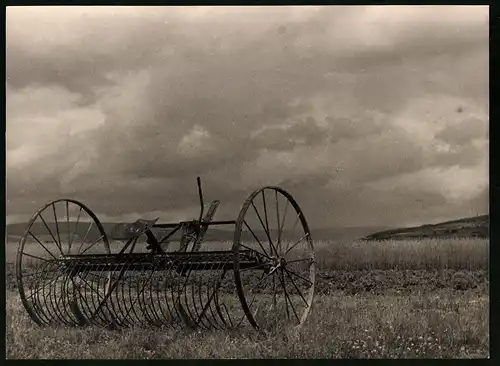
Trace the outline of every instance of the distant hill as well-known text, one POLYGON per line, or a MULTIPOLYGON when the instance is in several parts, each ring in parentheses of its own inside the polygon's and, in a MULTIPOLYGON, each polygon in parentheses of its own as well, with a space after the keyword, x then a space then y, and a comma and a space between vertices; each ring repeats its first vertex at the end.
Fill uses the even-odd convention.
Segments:
POLYGON ((399 240, 397 239, 406 240, 411 239, 434 238, 466 237, 489 238, 489 215, 482 215, 480 216, 466 218, 435 224, 429 224, 416 227, 403 228, 380 231, 367 236, 362 240, 399 240))
MULTIPOLYGON (((350 240, 355 239, 378 230, 388 229, 385 227, 338 227, 336 228, 311 228, 311 235, 314 240, 350 240)), ((232 225, 225 228, 217 227, 211 227, 206 233, 204 241, 232 241, 234 236, 234 231, 232 225)), ((26 230, 27 223, 8 224, 6 228, 8 242, 18 242, 26 230)), ((52 242, 52 238, 42 223, 36 224, 30 231, 41 240, 52 242)), ((89 224, 80 222, 78 226, 77 238, 83 238, 86 234, 89 224)), ((100 234, 94 224, 87 235, 87 239, 91 241, 98 238, 100 234)), ((60 237, 68 237, 68 227, 66 222, 59 224, 60 237)), ((116 223, 101 223, 109 236, 116 223)), ((57 235, 56 226, 52 223, 47 223, 54 235, 57 235)), ((180 230, 172 237, 172 241, 177 241, 180 237, 180 230)), ((263 237, 265 235, 263 231, 255 230, 255 234, 259 237, 263 237)), ((76 222, 70 222, 71 229, 70 232, 73 233, 76 222)), ((298 228, 295 233, 294 237, 298 235, 298 228)), ((274 232, 273 235, 278 235, 274 232)))
MULTIPOLYGON (((468 237, 489 238, 489 215, 483 215, 429 225, 424 225, 416 227, 390 229, 383 227, 347 227, 325 228, 312 228, 311 233, 313 240, 351 240, 361 238, 365 240, 411 239, 457 237, 468 237)), ((217 227, 210 227, 205 236, 205 241, 233 241, 234 231, 230 225, 225 228, 217 227)), ((8 224, 6 228, 8 242, 18 242, 26 229, 27 223, 8 224)), ((94 224, 86 234, 89 224, 79 222, 76 238, 82 238, 87 234, 87 239, 91 241, 98 238, 100 234, 94 224)), ((41 240, 48 241, 53 241, 43 224, 40 223, 31 228, 31 232, 41 240)), ((66 222, 59 224, 60 237, 68 237, 68 227, 66 222)), ((101 223, 109 237, 112 229, 117 223, 101 223)), ((178 241, 180 237, 180 230, 172 237, 172 241, 178 241)), ((254 231, 258 237, 265 236, 264 231, 254 231)), ((48 224, 55 236, 56 229, 53 223, 48 224)), ((76 223, 70 222, 71 234, 76 223)))
MULTIPOLYGON (((66 238, 69 234, 73 235, 75 233, 75 238, 82 238, 86 236, 89 241, 99 238, 100 234, 96 226, 92 225, 89 230, 90 223, 80 221, 77 227, 76 222, 70 222, 71 229, 68 228, 68 225, 66 221, 58 223, 58 230, 57 230, 55 223, 51 222, 46 222, 53 234, 57 239, 57 233, 59 230, 59 236, 62 238, 66 238), (75 226, 77 230, 75 232, 75 226)), ((28 224, 26 223, 16 223, 7 225, 6 228, 7 239, 10 241, 19 241, 24 234, 28 224)), ((37 222, 31 227, 30 232, 40 240, 47 242, 52 242, 53 240, 43 223, 37 222)), ((111 228, 115 224, 103 224, 105 231, 108 233, 111 228)))

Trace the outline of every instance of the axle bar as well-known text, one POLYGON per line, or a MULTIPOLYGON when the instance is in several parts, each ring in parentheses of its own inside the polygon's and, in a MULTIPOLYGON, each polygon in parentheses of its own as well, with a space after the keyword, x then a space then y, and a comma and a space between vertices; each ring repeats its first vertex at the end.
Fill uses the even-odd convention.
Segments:
MULTIPOLYGON (((149 270, 153 267, 158 270, 171 268, 173 263, 178 269, 187 270, 200 270, 225 269, 229 270, 234 269, 233 253, 229 251, 208 251, 204 252, 174 252, 166 254, 144 254, 140 253, 118 254, 67 255, 62 257, 61 261, 75 272, 88 271, 116 271, 120 270, 131 271, 145 271, 149 270)), ((260 268, 264 270, 266 266, 260 257, 256 256, 254 251, 247 250, 239 253, 240 258, 239 263, 240 269, 260 268)))
MULTIPOLYGON (((87 263, 73 263, 68 267, 68 271, 74 274, 82 272, 100 272, 104 271, 109 272, 118 272, 122 270, 126 272, 144 272, 151 271, 152 267, 156 270, 165 270, 172 267, 171 263, 167 262, 158 264, 156 263, 144 263, 140 264, 136 263, 121 263, 117 264, 113 263, 103 263, 99 264, 87 263)), ((207 261, 208 262, 190 263, 178 263, 174 266, 178 272, 185 272, 189 270, 199 271, 224 270, 233 270, 234 266, 233 262, 228 262, 224 263, 207 261)), ((270 264, 261 264, 253 262, 239 262, 240 269, 245 269, 268 270, 273 266, 270 264)))
MULTIPOLYGON (((205 226, 226 225, 232 225, 236 224, 236 220, 223 220, 225 221, 221 221, 201 222, 200 224, 201 226, 205 226)), ((183 224, 188 224, 193 222, 191 221, 180 221, 182 222, 174 223, 155 224, 151 227, 160 228, 175 228, 179 227, 183 224)))

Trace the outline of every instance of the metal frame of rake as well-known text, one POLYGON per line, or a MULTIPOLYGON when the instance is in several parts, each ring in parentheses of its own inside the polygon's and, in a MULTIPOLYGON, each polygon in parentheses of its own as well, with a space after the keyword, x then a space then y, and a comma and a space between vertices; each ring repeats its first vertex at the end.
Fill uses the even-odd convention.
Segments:
POLYGON ((122 242, 122 247, 117 251, 112 252, 108 236, 95 214, 86 206, 76 200, 62 199, 49 202, 34 213, 19 244, 16 266, 16 276, 21 301, 32 320, 40 326, 62 325, 73 326, 94 325, 111 328, 134 326, 164 326, 215 329, 235 328, 247 323, 260 330, 292 325, 300 327, 305 321, 311 309, 315 282, 315 266, 313 245, 307 222, 299 206, 290 194, 281 188, 269 186, 254 191, 244 203, 236 220, 220 221, 212 220, 220 201, 213 201, 205 217, 201 179, 197 177, 200 208, 198 219, 173 223, 157 223, 158 219, 152 220, 139 219, 132 224, 118 224, 112 229, 111 238, 122 242), (204 235, 210 226, 233 226, 234 236, 231 250, 201 250, 204 235), (179 249, 173 249, 169 241, 178 230, 181 234, 179 249), (157 229, 169 231, 162 236, 157 233, 157 229), (145 243, 139 242, 139 238, 145 238, 145 243))

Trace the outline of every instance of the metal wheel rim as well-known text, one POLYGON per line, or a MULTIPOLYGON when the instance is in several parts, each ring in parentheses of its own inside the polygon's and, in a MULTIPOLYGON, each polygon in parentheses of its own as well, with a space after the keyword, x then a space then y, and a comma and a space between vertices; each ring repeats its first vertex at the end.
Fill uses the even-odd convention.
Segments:
MULTIPOLYGON (((72 199, 58 199, 50 202, 39 208, 32 216, 20 241, 16 258, 16 280, 21 301, 31 319, 40 326, 48 325, 51 322, 43 319, 45 316, 40 316, 39 311, 45 312, 43 309, 35 310, 36 301, 28 301, 27 295, 24 287, 23 274, 26 270, 23 265, 23 258, 29 255, 24 251, 28 236, 35 236, 29 232, 38 218, 43 218, 42 213, 51 206, 55 209, 55 204, 65 202, 66 204, 66 211, 70 203, 80 208, 79 212, 85 212, 91 220, 91 228, 94 224, 99 231, 99 239, 90 246, 98 245, 100 241, 104 245, 103 248, 106 253, 110 255, 110 248, 108 239, 105 231, 101 223, 93 212, 86 206, 80 202, 72 199)), ((70 249, 70 243, 62 242, 59 231, 57 233, 61 251, 65 244, 68 250, 70 249)), ((61 322, 68 324, 71 320, 66 319, 61 322)), ((75 230, 72 234, 72 238, 75 238, 77 223, 75 230)), ((49 263, 57 264, 57 260, 49 263)), ((69 212, 67 211, 68 220, 69 222, 69 212)), ((52 236, 52 232, 46 230, 52 236)), ((60 318, 61 313, 56 315, 60 318)), ((56 217, 55 222, 59 223, 56 217)), ((38 296, 40 291, 36 291, 38 296)), ((64 224, 63 220, 60 224, 64 224)), ((43 287, 47 287, 46 283, 43 287)), ((67 312, 69 310, 63 309, 67 312)))
POLYGON ((300 207, 293 197, 286 191, 278 187, 272 186, 267 186, 253 192, 247 199, 241 208, 240 213, 236 222, 233 246, 234 270, 234 274, 238 296, 245 315, 250 324, 256 329, 262 330, 262 325, 255 318, 250 308, 245 289, 245 285, 240 272, 240 250, 244 249, 241 243, 241 236, 243 228, 245 224, 245 217, 248 211, 252 206, 252 202, 261 195, 265 195, 265 191, 277 192, 273 194, 280 194, 285 198, 287 203, 293 207, 304 232, 307 245, 310 251, 309 278, 310 286, 305 297, 305 301, 307 301, 307 305, 302 312, 296 325, 299 328, 304 324, 311 310, 314 293, 315 275, 315 269, 314 250, 309 228, 304 215, 300 207))

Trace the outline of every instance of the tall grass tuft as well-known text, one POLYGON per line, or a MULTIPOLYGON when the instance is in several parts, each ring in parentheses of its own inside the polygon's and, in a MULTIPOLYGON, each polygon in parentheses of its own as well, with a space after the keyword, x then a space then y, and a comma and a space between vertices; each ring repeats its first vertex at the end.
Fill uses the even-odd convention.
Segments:
POLYGON ((317 268, 327 270, 359 270, 382 269, 417 270, 424 270, 433 269, 440 270, 444 269, 467 270, 487 270, 489 265, 489 240, 485 239, 425 239, 421 240, 411 240, 401 241, 391 240, 378 242, 374 241, 314 241, 317 268))

